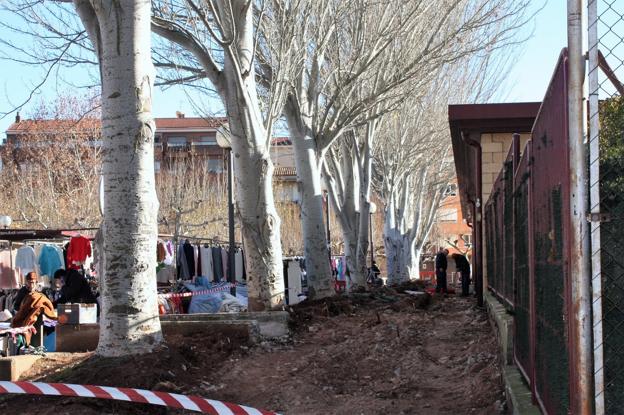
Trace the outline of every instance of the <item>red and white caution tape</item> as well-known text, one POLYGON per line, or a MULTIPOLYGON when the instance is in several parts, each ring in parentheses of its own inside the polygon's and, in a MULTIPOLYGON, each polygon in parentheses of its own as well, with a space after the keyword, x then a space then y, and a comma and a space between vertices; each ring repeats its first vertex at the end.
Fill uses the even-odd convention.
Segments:
POLYGON ((14 382, 0 381, 0 394, 23 394, 78 397, 103 399, 123 401, 157 405, 200 412, 215 415, 277 415, 276 413, 252 408, 231 403, 207 399, 195 396, 188 396, 179 394, 130 388, 121 388, 101 386, 54 383, 28 382, 20 381, 14 382))
POLYGON ((210 289, 194 291, 190 292, 178 293, 173 293, 157 294, 163 298, 170 298, 191 297, 197 295, 209 294, 219 292, 225 291, 229 291, 235 284, 229 283, 224 285, 210 289))

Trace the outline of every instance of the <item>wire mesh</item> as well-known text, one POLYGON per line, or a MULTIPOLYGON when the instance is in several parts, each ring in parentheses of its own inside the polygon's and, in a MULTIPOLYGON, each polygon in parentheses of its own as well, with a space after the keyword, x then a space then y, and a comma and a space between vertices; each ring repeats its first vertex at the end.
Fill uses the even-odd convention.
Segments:
POLYGON ((514 286, 514 353, 516 362, 529 382, 532 382, 531 349, 531 316, 529 248, 529 181, 530 173, 527 152, 526 148, 515 176, 515 189, 513 195, 514 211, 513 229, 515 266, 513 270, 514 286))
POLYGON ((622 237, 624 233, 624 128, 624 87, 621 82, 624 78, 624 0, 592 0, 588 3, 589 59, 589 149, 591 230, 592 252, 592 271, 594 342, 594 357, 596 414, 619 413, 624 406, 624 243, 622 237))
POLYGON ((513 168, 512 155, 513 147, 512 147, 503 168, 503 199, 504 204, 503 217, 504 234, 503 232, 504 243, 502 252, 503 258, 503 264, 504 270, 502 275, 503 279, 502 290, 502 294, 509 304, 513 307, 514 297, 514 287, 513 274, 514 255, 513 248, 514 238, 513 215, 514 208, 513 203, 513 168))
MULTIPOLYGON (((505 215, 509 210, 506 204, 505 169, 503 169, 494 184, 492 190, 486 209, 486 235, 487 241, 486 246, 488 282, 488 287, 507 307, 511 307, 513 297, 508 294, 513 289, 513 276, 511 268, 508 275, 505 265, 507 260, 505 251, 506 241, 513 237, 512 230, 507 225, 505 215)), ((513 263, 513 257, 510 262, 513 263)))
POLYGON ((569 382, 572 363, 569 358, 570 340, 568 333, 568 305, 570 300, 569 245, 570 224, 568 220, 570 207, 569 163, 567 125, 567 55, 564 51, 560 57, 557 68, 549 86, 532 131, 531 173, 534 178, 530 192, 532 200, 533 233, 529 236, 534 242, 534 270, 533 283, 535 294, 535 313, 534 317, 535 333, 535 391, 544 411, 549 414, 567 414, 570 407, 570 389, 569 382))

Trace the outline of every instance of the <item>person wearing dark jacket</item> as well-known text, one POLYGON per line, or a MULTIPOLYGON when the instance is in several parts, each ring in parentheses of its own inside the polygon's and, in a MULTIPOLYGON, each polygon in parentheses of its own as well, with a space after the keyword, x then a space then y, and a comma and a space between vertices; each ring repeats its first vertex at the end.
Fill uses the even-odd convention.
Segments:
POLYGON ((58 304, 73 303, 96 303, 96 300, 86 279, 78 270, 70 270, 66 271, 61 269, 55 272, 54 279, 63 278, 64 282, 63 286, 61 289, 60 296, 54 305, 58 304))
POLYGON ((13 304, 13 314, 17 313, 24 299, 30 292, 28 285, 23 285, 19 290, 14 299, 13 304))
POLYGON ((470 272, 470 266, 469 262, 465 256, 460 254, 453 254, 453 258, 455 262, 457 271, 461 273, 462 296, 469 296, 470 272))
POLYGON ((436 293, 442 292, 446 294, 447 292, 447 268, 448 264, 447 260, 447 256, 449 252, 447 249, 441 248, 440 249, 435 258, 436 280, 437 281, 436 288, 436 293))

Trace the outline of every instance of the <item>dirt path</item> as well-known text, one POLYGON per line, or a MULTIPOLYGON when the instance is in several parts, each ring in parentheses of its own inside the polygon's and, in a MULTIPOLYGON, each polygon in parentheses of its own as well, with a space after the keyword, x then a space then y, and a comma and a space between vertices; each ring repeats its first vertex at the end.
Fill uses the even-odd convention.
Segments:
MULTIPOLYGON (((54 375, 55 380, 151 388, 192 394, 293 414, 498 414, 503 397, 496 352, 496 341, 484 312, 474 308, 472 299, 450 298, 437 300, 425 310, 407 294, 387 293, 374 299, 361 295, 353 299, 342 298, 326 304, 317 304, 296 308, 297 332, 290 343, 279 345, 266 343, 253 347, 228 339, 197 337, 170 340, 170 347, 164 351, 130 360, 110 362, 91 358, 87 355, 76 356, 77 361, 87 359, 73 369, 54 375)), ((70 399, 30 398, 21 397, 0 403, 0 413, 6 409, 58 414, 97 413, 174 413, 158 408, 70 399)), ((31 376, 53 373, 59 368, 49 361, 37 366, 31 376)))

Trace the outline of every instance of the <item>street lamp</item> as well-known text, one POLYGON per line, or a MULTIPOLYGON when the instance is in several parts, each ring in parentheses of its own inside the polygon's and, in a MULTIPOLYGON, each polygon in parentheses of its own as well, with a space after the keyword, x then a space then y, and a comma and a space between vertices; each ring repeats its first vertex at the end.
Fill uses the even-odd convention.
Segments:
POLYGON ((370 241, 370 251, 371 267, 373 266, 374 258, 374 252, 373 231, 373 219, 372 215, 376 213, 377 211, 377 206, 374 202, 370 202, 369 213, 370 241))
POLYGON ((12 218, 9 216, 4 215, 0 216, 0 227, 3 227, 1 228, 6 229, 11 226, 12 222, 12 218))
POLYGON ((233 188, 233 162, 234 160, 231 145, 232 140, 231 135, 227 129, 227 125, 224 125, 217 130, 216 136, 217 144, 222 148, 228 151, 228 218, 229 240, 228 265, 229 277, 229 281, 232 285, 230 292, 232 296, 236 296, 236 288, 235 259, 234 253, 235 245, 234 209, 233 188))

